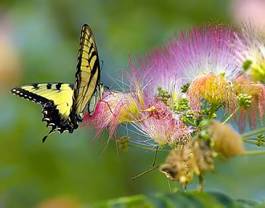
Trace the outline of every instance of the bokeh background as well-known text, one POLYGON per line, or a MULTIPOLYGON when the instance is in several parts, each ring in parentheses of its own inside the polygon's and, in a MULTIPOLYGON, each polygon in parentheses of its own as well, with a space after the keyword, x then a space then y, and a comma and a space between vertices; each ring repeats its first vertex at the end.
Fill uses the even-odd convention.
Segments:
MULTIPOLYGON (((42 115, 39 106, 11 95, 9 91, 12 87, 23 84, 37 82, 58 81, 73 82, 79 45, 79 36, 81 25, 85 23, 89 24, 94 32, 102 65, 102 81, 111 88, 118 90, 120 75, 126 73, 129 59, 146 54, 153 48, 158 47, 178 34, 178 32, 195 26, 209 24, 226 24, 235 25, 247 18, 259 26, 265 22, 254 22, 265 18, 259 10, 265 11, 264 1, 260 0, 162 0, 143 1, 137 0, 84 0, 78 1, 64 0, 28 1, 1 0, 0 5, 0 207, 49 207, 53 204, 67 204, 76 207, 112 198, 136 194, 162 192, 167 192, 178 186, 173 183, 169 184, 165 177, 156 170, 132 182, 131 177, 144 170, 148 169, 151 164, 154 153, 133 147, 128 148, 128 152, 118 154, 115 143, 111 141, 107 144, 108 137, 105 133, 99 138, 95 138, 95 133, 92 128, 84 127, 80 128, 72 134, 52 135, 45 144, 41 144, 41 138, 48 132, 41 120, 42 115)), ((261 201, 265 200, 265 157, 259 156, 237 158, 229 161, 219 161, 215 172, 207 175, 206 180, 206 190, 223 192, 234 198, 243 198, 261 201)), ((162 161, 165 155, 161 152, 157 161, 162 161)), ((197 181, 188 188, 194 189, 197 181)))

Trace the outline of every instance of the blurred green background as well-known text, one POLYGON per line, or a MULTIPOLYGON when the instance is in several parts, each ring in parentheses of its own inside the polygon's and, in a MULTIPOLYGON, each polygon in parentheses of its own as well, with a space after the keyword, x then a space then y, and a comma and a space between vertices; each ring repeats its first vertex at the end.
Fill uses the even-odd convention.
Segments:
MULTIPOLYGON (((132 182, 131 177, 148 168, 152 164, 153 153, 137 148, 130 148, 127 153, 117 154, 116 147, 113 141, 106 148, 107 134, 97 139, 93 130, 86 127, 80 128, 72 134, 52 135, 45 144, 41 144, 41 139, 47 132, 45 125, 41 121, 40 107, 11 95, 8 90, 13 86, 35 82, 60 81, 73 82, 79 45, 79 36, 81 25, 86 23, 91 26, 95 34, 100 58, 103 64, 102 73, 102 81, 113 89, 118 87, 117 80, 128 68, 128 58, 145 54, 153 48, 161 45, 180 31, 199 25, 217 23, 233 24, 233 14, 231 14, 231 1, 227 0, 163 0, 144 1, 134 0, 118 0, 114 1, 106 0, 88 0, 74 1, 66 0, 26 1, 2 0, 0 4, 0 151, 0 207, 49 207, 42 204, 53 199, 74 201, 73 204, 86 204, 117 197, 142 193, 169 192, 169 183, 157 170, 132 182)), ((206 176, 206 191, 222 191, 233 198, 246 198, 260 201, 265 200, 265 157, 250 157, 238 158, 228 161, 219 161, 215 172, 206 176)), ((159 153, 159 161, 163 161, 165 155, 159 153)), ((188 188, 194 189, 197 181, 188 188)), ((171 183, 171 189, 178 185, 171 183)))

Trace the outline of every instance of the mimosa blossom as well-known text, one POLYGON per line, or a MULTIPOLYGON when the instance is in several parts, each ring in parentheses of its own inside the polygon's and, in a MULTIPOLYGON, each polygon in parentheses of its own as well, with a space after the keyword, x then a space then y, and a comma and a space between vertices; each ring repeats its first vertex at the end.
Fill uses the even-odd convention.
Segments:
POLYGON ((241 74, 241 69, 233 58, 231 51, 230 43, 234 41, 235 37, 235 33, 232 29, 221 26, 211 26, 207 27, 193 29, 191 32, 185 33, 181 33, 179 37, 175 41, 171 43, 168 50, 175 54, 174 58, 177 63, 175 70, 180 71, 182 78, 187 82, 191 82, 199 77, 199 76, 212 74, 217 75, 223 74, 228 81, 233 80, 241 74))
POLYGON ((237 94, 246 94, 250 96, 251 96, 251 104, 249 108, 241 108, 239 113, 238 122, 240 128, 242 131, 245 127, 246 123, 250 123, 250 126, 255 129, 257 120, 261 120, 264 116, 265 112, 265 85, 253 82, 249 77, 245 76, 241 76, 236 80, 234 84, 235 86, 235 90, 237 94))
POLYGON ((233 90, 231 83, 228 82, 223 75, 219 75, 207 74, 209 75, 204 75, 199 77, 193 81, 192 81, 188 91, 189 98, 190 96, 191 105, 193 108, 198 110, 200 107, 200 103, 201 99, 205 99, 206 100, 210 103, 216 105, 225 104, 226 107, 231 109, 235 108, 236 104, 236 95, 233 90))
POLYGON ((238 65, 242 67, 242 69, 246 71, 247 75, 248 73, 252 79, 252 80, 262 82, 260 83, 265 83, 265 38, 264 34, 259 33, 256 29, 251 27, 252 26, 244 26, 241 33, 239 34, 235 34, 235 40, 232 44, 233 52, 238 65))
POLYGON ((235 104, 236 99, 231 86, 231 82, 237 78, 242 73, 241 69, 233 58, 230 46, 230 42, 234 41, 235 32, 232 30, 221 26, 219 27, 212 27, 194 30, 187 34, 182 34, 178 40, 178 42, 173 45, 171 51, 178 51, 176 59, 178 60, 179 69, 182 73, 183 79, 190 84, 188 93, 193 109, 198 110, 202 98, 213 104, 224 104, 231 109, 235 104))
POLYGON ((89 124, 92 123, 98 132, 99 133, 104 129, 109 129, 110 136, 112 136, 116 129, 119 124, 129 122, 133 122, 137 117, 139 113, 138 103, 132 93, 112 92, 109 91, 104 93, 103 97, 98 103, 95 110, 93 116, 85 115, 84 121, 89 124))
POLYGON ((197 110, 201 99, 205 99, 209 102, 220 103, 226 104, 230 107, 235 106, 236 97, 232 90, 231 82, 236 79, 239 75, 243 73, 241 67, 233 57, 230 45, 235 39, 235 33, 233 30, 220 26, 208 27, 195 29, 187 33, 181 33, 179 37, 170 42, 164 48, 157 49, 143 60, 141 58, 137 64, 130 64, 136 80, 143 83, 145 95, 154 96, 157 92, 158 88, 164 88, 172 98, 176 99, 182 96, 181 89, 186 84, 190 84, 189 90, 188 94, 193 108, 197 110))
POLYGON ((178 144, 183 144, 187 143, 187 141, 191 139, 190 130, 184 123, 177 118, 173 118, 174 114, 170 110, 163 102, 159 101, 155 101, 151 107, 143 111, 141 117, 142 120, 135 122, 135 125, 139 128, 148 136, 154 140, 157 144, 162 145, 169 144, 173 145, 178 144))
POLYGON ((168 116, 156 118, 151 116, 136 124, 146 134, 160 144, 171 144, 182 138, 188 138, 192 130, 180 120, 181 116, 176 111, 176 107, 183 98, 187 98, 193 110, 199 110, 201 100, 204 99, 213 104, 223 104, 230 108, 235 108, 236 102, 236 95, 233 90, 231 82, 235 80, 242 72, 241 68, 233 57, 230 46, 230 44, 235 38, 234 31, 220 26, 215 27, 208 27, 195 29, 187 33, 181 33, 179 37, 169 42, 164 47, 156 49, 148 55, 140 59, 134 63, 130 63, 132 73, 130 79, 131 89, 142 89, 142 94, 147 105, 146 100, 152 100, 156 102, 151 104, 155 109, 156 113, 161 111, 168 116), (188 90, 186 94, 183 90, 186 84, 189 84, 188 90))

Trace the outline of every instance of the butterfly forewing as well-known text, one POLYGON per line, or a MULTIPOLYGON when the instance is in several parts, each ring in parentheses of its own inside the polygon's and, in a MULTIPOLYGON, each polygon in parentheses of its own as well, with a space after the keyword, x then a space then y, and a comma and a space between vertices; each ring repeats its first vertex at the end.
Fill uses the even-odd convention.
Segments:
POLYGON ((43 112, 44 116, 43 120, 47 121, 48 125, 50 124, 63 130, 68 128, 67 126, 63 126, 62 123, 69 123, 67 120, 69 116, 73 102, 73 86, 69 84, 61 83, 53 83, 55 84, 47 83, 39 84, 25 85, 11 90, 12 93, 19 96, 37 103, 41 104, 43 108, 43 112))
POLYGON ((100 69, 97 49, 93 34, 89 26, 87 25, 83 25, 81 33, 80 44, 80 48, 78 58, 78 62, 76 76, 76 81, 74 89, 74 104, 73 108, 76 114, 82 113, 93 95, 98 84, 99 80, 100 73, 100 69))

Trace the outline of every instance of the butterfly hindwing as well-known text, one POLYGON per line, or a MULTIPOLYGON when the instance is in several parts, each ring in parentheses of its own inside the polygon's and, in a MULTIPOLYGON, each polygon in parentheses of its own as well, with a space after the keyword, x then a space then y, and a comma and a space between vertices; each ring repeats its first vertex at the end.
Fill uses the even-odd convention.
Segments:
POLYGON ((100 74, 100 68, 98 54, 93 34, 89 26, 84 24, 81 31, 80 44, 80 48, 78 58, 78 62, 76 76, 76 82, 74 88, 74 104, 73 109, 77 115, 81 114, 84 110, 87 105, 90 101, 98 85, 100 74))
POLYGON ((43 108, 43 112, 44 116, 43 120, 47 122, 47 125, 56 127, 60 131, 68 130, 71 131, 71 127, 70 123, 68 119, 70 114, 73 102, 73 86, 69 84, 61 83, 56 83, 52 84, 50 83, 40 84, 25 85, 11 90, 12 93, 19 96, 37 103, 41 104, 43 108))
POLYGON ((98 101, 102 99, 103 94, 104 90, 104 87, 102 83, 100 83, 97 87, 92 97, 91 98, 91 99, 88 104, 88 111, 89 115, 93 115, 93 114, 95 111, 98 101))

